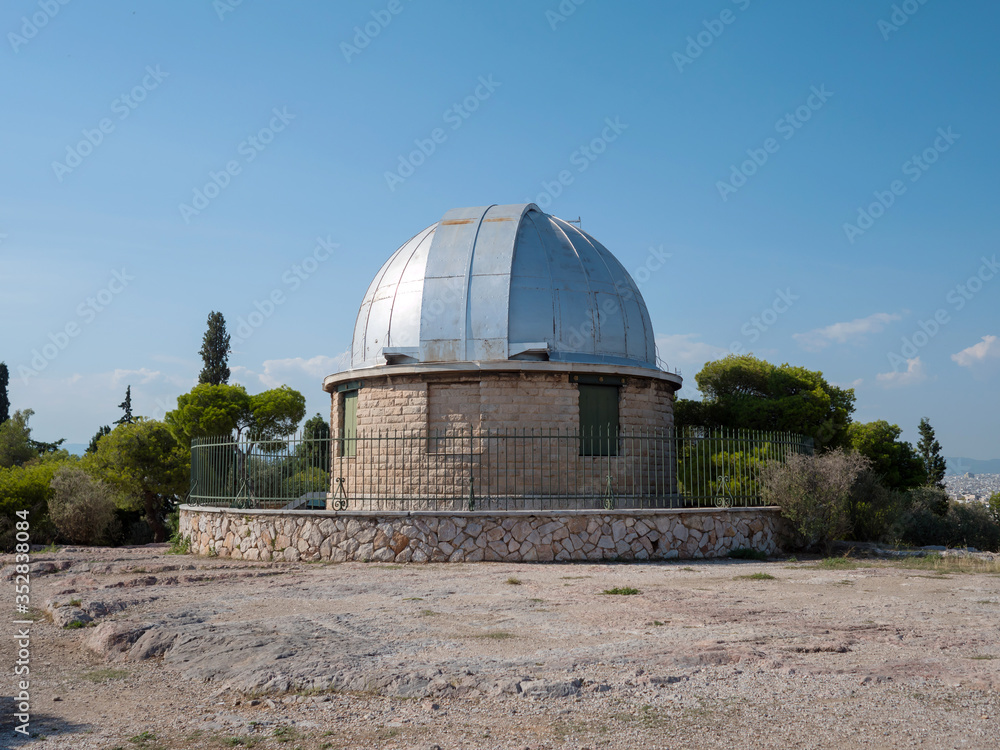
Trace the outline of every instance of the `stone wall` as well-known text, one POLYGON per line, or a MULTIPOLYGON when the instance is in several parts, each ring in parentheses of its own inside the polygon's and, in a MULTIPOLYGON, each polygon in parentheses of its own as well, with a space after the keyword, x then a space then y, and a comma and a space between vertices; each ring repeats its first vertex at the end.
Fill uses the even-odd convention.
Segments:
MULTIPOLYGON (((331 392, 331 493, 338 493, 340 478, 347 496, 366 500, 386 498, 455 498, 467 494, 470 476, 474 478, 478 495, 509 498, 602 496, 611 473, 616 494, 668 497, 676 493, 675 459, 665 444, 652 445, 639 439, 621 438, 617 457, 580 456, 577 441, 540 440, 543 433, 575 434, 579 429, 579 390, 571 369, 538 371, 436 371, 389 374, 383 371, 360 376, 357 403, 358 440, 351 451, 335 438, 342 434, 343 393, 331 392), (539 440, 486 443, 457 436, 499 432, 537 434, 539 440), (414 435, 451 434, 448 439, 417 439, 414 435), (381 434, 388 439, 371 443, 370 437, 381 434)), ((631 374, 613 376, 622 382, 619 392, 619 421, 623 434, 663 432, 674 426, 672 412, 675 384, 663 378, 631 374)), ((364 508, 393 509, 393 503, 365 501, 364 508)), ((439 503, 410 504, 406 507, 436 508, 439 503)))
POLYGON ((242 510, 184 506, 180 510, 180 534, 190 539, 192 553, 248 560, 419 562, 641 560, 720 557, 737 548, 750 548, 770 554, 776 551, 783 523, 778 508, 534 512, 516 511, 507 513, 410 511, 372 513, 242 510))
MULTIPOLYGON (((561 371, 526 371, 504 372, 482 371, 443 371, 397 374, 376 371, 359 378, 357 421, 359 433, 390 430, 424 431, 430 429, 474 429, 507 430, 535 428, 573 430, 579 429, 578 386, 571 381, 571 370, 561 371)), ((673 402, 676 385, 665 379, 610 373, 624 381, 620 391, 619 411, 621 427, 626 430, 664 430, 673 426, 673 402)), ((342 428, 342 393, 332 392, 331 397, 331 433, 338 436, 342 428)))

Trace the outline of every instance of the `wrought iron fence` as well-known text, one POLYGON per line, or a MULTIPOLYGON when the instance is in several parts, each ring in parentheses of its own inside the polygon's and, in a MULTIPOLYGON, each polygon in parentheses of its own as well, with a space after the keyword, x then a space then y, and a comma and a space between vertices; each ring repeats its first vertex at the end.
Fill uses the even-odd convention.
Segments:
POLYGON ((762 504, 758 475, 765 462, 784 459, 791 453, 812 453, 812 439, 789 433, 691 428, 658 432, 579 433, 541 430, 413 432, 385 431, 345 438, 292 438, 262 443, 235 441, 228 437, 195 439, 192 444, 190 503, 245 508, 364 510, 521 510, 752 506, 762 504))

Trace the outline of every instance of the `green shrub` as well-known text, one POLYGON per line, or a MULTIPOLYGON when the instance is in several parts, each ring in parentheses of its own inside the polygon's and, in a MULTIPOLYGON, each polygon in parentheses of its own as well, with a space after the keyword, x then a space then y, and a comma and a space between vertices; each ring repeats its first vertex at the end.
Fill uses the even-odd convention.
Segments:
POLYGON ((115 520, 115 502, 112 490, 105 484, 88 476, 82 469, 67 465, 58 469, 51 480, 52 496, 48 503, 50 517, 61 537, 71 543, 85 545, 108 544, 115 520))
POLYGON ((186 536, 181 536, 179 531, 175 531, 169 540, 170 542, 169 554, 176 554, 185 555, 189 553, 190 549, 190 537, 186 536))
POLYGON ((637 595, 641 593, 641 591, 633 587, 617 587, 605 590, 601 593, 604 595, 637 595))
POLYGON ((753 580, 776 580, 776 577, 770 574, 762 572, 746 575, 736 576, 736 579, 753 580))
POLYGON ((855 452, 845 452, 838 449, 819 455, 792 454, 784 462, 772 461, 763 468, 760 476, 766 504, 781 506, 782 515, 789 520, 797 536, 793 543, 804 549, 820 549, 829 552, 834 542, 851 534, 850 495, 858 475, 869 466, 869 460, 855 452))
POLYGON ((727 556, 734 559, 759 560, 766 560, 769 556, 762 551, 748 548, 737 548, 729 552, 727 556))
POLYGON ((995 522, 1000 523, 1000 492, 995 492, 989 499, 987 503, 987 508, 991 516, 995 522))
POLYGON ((907 505, 911 507, 916 506, 920 506, 937 515, 943 517, 948 514, 950 502, 948 494, 945 490, 932 486, 923 486, 909 491, 907 494, 907 505))
POLYGON ((852 540, 870 542, 886 541, 891 529, 901 514, 906 510, 908 503, 905 494, 889 489, 884 485, 880 476, 869 468, 860 472, 850 492, 849 507, 852 540))
POLYGON ((14 550, 16 529, 14 524, 17 520, 15 511, 29 510, 31 544, 44 544, 54 541, 57 533, 48 516, 48 502, 52 495, 51 481, 58 468, 67 462, 50 458, 34 459, 22 466, 0 468, 0 550, 10 552, 14 550))
POLYGON ((179 508, 176 508, 167 515, 166 522, 167 527, 171 534, 171 535, 176 534, 179 528, 179 508))
POLYGON ((986 506, 976 503, 949 502, 947 494, 938 488, 926 487, 908 493, 909 508, 900 515, 890 532, 896 541, 915 546, 942 545, 950 547, 960 547, 969 546, 984 550, 1000 551, 1000 525, 994 519, 986 506))

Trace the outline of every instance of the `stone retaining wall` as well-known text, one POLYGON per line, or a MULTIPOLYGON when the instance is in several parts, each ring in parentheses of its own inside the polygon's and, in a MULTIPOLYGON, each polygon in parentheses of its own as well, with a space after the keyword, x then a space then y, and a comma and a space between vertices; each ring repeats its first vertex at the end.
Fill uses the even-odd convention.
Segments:
POLYGON ((183 505, 180 510, 180 535, 189 538, 192 553, 248 560, 425 562, 639 560, 720 557, 737 548, 750 548, 770 554, 776 551, 783 523, 778 508, 690 509, 680 510, 578 511, 448 512, 427 511, 355 513, 349 512, 224 509, 183 505))

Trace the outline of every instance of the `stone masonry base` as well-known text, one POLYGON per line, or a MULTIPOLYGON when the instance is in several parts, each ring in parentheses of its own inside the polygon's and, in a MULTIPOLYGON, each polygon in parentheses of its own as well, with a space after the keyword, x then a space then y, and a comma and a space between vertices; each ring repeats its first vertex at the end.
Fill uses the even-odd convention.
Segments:
POLYGON ((180 535, 190 540, 191 553, 254 561, 351 561, 412 562, 657 560, 721 557, 737 548, 751 548, 768 554, 775 553, 783 524, 778 507, 690 509, 474 512, 410 511, 350 512, 265 510, 242 510, 182 505, 180 509, 180 535))

